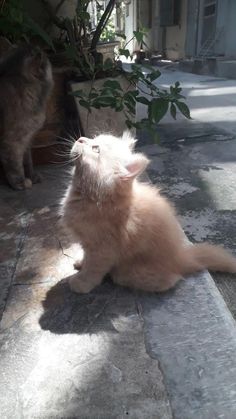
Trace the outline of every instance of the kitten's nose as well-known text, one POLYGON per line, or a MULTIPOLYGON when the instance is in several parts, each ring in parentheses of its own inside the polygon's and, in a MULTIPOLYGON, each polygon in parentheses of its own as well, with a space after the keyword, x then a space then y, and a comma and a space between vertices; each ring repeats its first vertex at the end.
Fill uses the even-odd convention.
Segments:
POLYGON ((84 143, 86 143, 86 141, 85 137, 81 137, 76 141, 83 144, 84 143))

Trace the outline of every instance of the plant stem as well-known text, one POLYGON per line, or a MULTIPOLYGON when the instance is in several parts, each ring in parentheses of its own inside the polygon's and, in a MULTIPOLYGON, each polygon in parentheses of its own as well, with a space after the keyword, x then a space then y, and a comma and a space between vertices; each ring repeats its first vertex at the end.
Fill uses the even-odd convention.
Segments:
POLYGON ((0 11, 2 11, 4 7, 5 1, 6 0, 2 0, 0 7, 0 11))
POLYGON ((115 0, 110 0, 99 22, 95 32, 92 40, 90 49, 92 52, 96 51, 98 41, 99 41, 101 34, 108 21, 113 10, 115 5, 115 0))

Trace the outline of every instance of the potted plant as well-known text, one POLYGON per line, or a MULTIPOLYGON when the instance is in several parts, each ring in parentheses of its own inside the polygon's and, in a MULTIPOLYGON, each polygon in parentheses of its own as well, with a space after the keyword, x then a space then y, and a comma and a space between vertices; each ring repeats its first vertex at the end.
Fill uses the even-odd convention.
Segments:
MULTIPOLYGON (((130 40, 127 41, 125 35, 120 35, 125 43, 118 51, 117 56, 113 60, 109 59, 96 63, 91 66, 92 70, 89 77, 89 81, 85 80, 75 83, 71 83, 72 94, 75 96, 83 133, 90 137, 101 131, 109 131, 119 136, 126 128, 131 129, 148 130, 156 142, 158 135, 156 126, 169 110, 175 120, 178 109, 186 118, 190 119, 190 113, 188 107, 184 101, 184 97, 181 93, 182 90, 178 81, 167 90, 159 88, 155 82, 161 75, 160 71, 148 64, 142 64, 132 63, 132 56, 127 48, 130 40), (147 110, 147 116, 138 121, 136 118, 136 108, 139 103, 145 105, 147 110), (131 59, 131 63, 128 69, 125 70, 120 60, 121 56, 131 59)), ((142 46, 147 32, 143 27, 138 31, 134 31, 133 36, 138 46, 142 46)))
MULTIPOLYGON (((181 88, 178 82, 168 90, 161 89, 154 83, 160 75, 159 70, 145 64, 146 72, 142 71, 142 67, 136 64, 131 64, 129 71, 125 71, 120 60, 121 56, 132 58, 127 47, 130 41, 126 39, 124 35, 118 34, 124 44, 118 49, 117 57, 104 59, 103 54, 99 51, 100 39, 104 38, 104 30, 106 32, 117 0, 109 0, 104 9, 99 9, 96 18, 96 25, 90 24, 94 18, 94 10, 91 6, 101 7, 98 2, 91 0, 81 0, 78 4, 74 18, 66 16, 58 17, 48 0, 41 0, 47 11, 51 23, 61 30, 60 39, 54 40, 54 47, 69 61, 73 70, 73 80, 70 84, 71 93, 75 99, 83 135, 92 136, 101 131, 111 131, 119 135, 125 128, 144 129, 149 130, 153 136, 157 136, 156 124, 160 121, 169 110, 173 118, 176 118, 177 108, 185 117, 190 118, 189 110, 181 93, 181 88), (136 121, 136 106, 139 102, 147 107, 147 117, 140 121, 136 121)), ((133 37, 141 50, 144 44, 147 31, 141 27, 138 31, 134 31, 133 37)))

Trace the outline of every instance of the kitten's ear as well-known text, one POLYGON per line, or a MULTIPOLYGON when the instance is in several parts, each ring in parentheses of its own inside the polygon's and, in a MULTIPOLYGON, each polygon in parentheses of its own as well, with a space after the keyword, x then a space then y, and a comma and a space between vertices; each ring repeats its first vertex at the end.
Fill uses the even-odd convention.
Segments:
POLYGON ((137 140, 135 139, 130 131, 127 130, 123 133, 122 140, 127 142, 129 146, 130 149, 133 150, 136 142, 137 140))
POLYGON ((121 177, 122 180, 131 180, 133 179, 142 173, 146 168, 149 163, 149 161, 144 155, 140 153, 141 154, 134 154, 132 159, 125 167, 125 173, 122 174, 121 177))

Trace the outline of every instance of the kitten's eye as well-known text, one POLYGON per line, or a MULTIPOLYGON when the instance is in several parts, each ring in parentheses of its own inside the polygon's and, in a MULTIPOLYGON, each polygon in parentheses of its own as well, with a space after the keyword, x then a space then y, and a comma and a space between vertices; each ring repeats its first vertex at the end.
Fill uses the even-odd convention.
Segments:
POLYGON ((93 145, 92 148, 93 151, 97 153, 100 153, 100 149, 98 145, 93 145))

